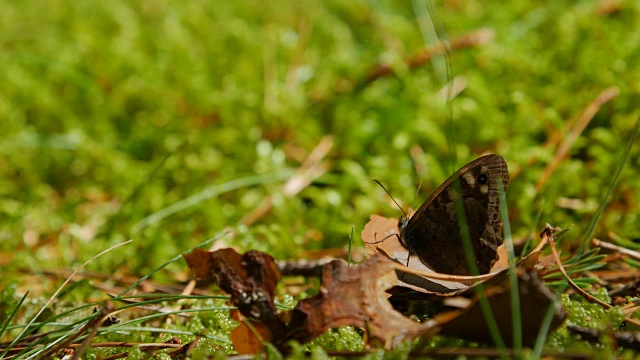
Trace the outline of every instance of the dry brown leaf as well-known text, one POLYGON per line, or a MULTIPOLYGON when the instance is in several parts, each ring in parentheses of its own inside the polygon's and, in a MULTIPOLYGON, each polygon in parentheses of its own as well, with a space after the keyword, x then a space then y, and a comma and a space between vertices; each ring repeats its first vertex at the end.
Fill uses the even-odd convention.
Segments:
POLYGON ((404 316, 395 310, 388 301, 385 290, 397 283, 394 263, 384 256, 374 255, 361 265, 349 267, 343 260, 335 260, 325 266, 320 293, 312 298, 301 300, 293 311, 292 318, 286 337, 302 342, 306 342, 318 336, 328 329, 343 326, 355 326, 365 329, 369 336, 369 344, 381 343, 388 350, 403 341, 437 332, 433 322, 418 323, 404 316))
POLYGON ((277 316, 277 310, 273 301, 276 286, 280 278, 276 263, 270 255, 256 251, 249 251, 242 255, 232 249, 228 248, 210 252, 197 249, 184 256, 185 259, 197 278, 209 279, 215 281, 221 289, 230 294, 233 303, 245 317, 252 319, 263 321, 274 334, 283 334, 286 324, 277 316))
POLYGON ((231 311, 232 318, 238 321, 239 325, 230 332, 230 337, 233 345, 239 355, 252 354, 256 354, 262 351, 264 342, 270 342, 272 339, 272 334, 269 328, 264 323, 250 320, 244 317, 237 311, 231 311))
MULTIPOLYGON (((518 275, 519 292, 522 326, 522 337, 524 345, 533 345, 535 341, 548 308, 554 306, 554 314, 551 324, 550 331, 556 328, 564 322, 565 315, 553 294, 546 286, 535 271, 528 271, 523 268, 519 268, 518 275)), ((437 315, 435 319, 441 324, 441 335, 464 338, 470 340, 488 343, 492 343, 492 338, 479 302, 477 296, 467 308, 437 315), (441 316, 447 316, 446 320, 442 321, 441 316), (451 314, 455 316, 452 320, 451 314)), ((502 338, 509 347, 513 342, 512 313, 510 288, 508 279, 502 278, 500 282, 491 280, 494 284, 485 284, 485 293, 487 297, 502 338)))

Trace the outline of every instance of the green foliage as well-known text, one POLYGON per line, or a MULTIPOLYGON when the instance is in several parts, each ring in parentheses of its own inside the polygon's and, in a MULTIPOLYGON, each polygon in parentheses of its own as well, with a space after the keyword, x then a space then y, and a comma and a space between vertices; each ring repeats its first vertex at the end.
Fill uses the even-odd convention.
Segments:
MULTIPOLYGON (((402 204, 410 204, 420 181, 424 184, 415 207, 450 174, 452 158, 460 165, 486 151, 501 153, 516 176, 507 195, 513 238, 525 237, 545 223, 564 227, 575 223, 575 234, 585 234, 616 169, 638 115, 640 79, 640 2, 624 1, 613 12, 601 12, 601 2, 532 1, 528 2, 436 2, 433 7, 451 39, 484 27, 495 33, 492 42, 451 53, 453 76, 467 84, 451 104, 450 119, 437 64, 410 69, 402 62, 426 46, 412 3, 385 0, 369 2, 319 1, 290 2, 128 1, 91 2, 54 0, 43 6, 27 1, 5 1, 0 17, 0 238, 1 308, 10 313, 28 290, 32 291, 18 316, 25 324, 59 285, 45 280, 44 271, 75 268, 104 249, 129 239, 134 241, 90 263, 87 270, 105 274, 147 274, 175 256, 230 227, 236 232, 223 240, 229 245, 266 251, 281 259, 299 257, 306 251, 346 246, 354 225, 355 243, 370 214, 399 215, 371 178, 379 179, 402 204), (556 133, 566 139, 568 121, 579 114, 601 91, 615 85, 621 93, 601 108, 544 187, 538 191, 534 186, 556 150, 542 144, 556 133), (282 185, 326 134, 333 137, 328 171, 294 197, 283 196, 282 185), (349 91, 380 63, 391 65, 397 74, 349 91), (274 209, 251 226, 239 225, 240 220, 270 196, 274 209), (447 127, 453 128, 453 148, 448 148, 447 127), (26 271, 39 276, 25 278, 26 271)), ((639 238, 640 152, 635 147, 593 235, 602 238, 611 230, 624 239, 639 238)), ((102 295, 85 282, 65 290, 64 301, 92 300, 102 295)), ((173 282, 184 266, 180 262, 154 274, 154 280, 173 282)), ((227 328, 204 316, 200 326, 216 329, 216 337, 227 328)), ((596 268, 600 264, 583 261, 573 271, 596 268)), ((582 240, 576 237, 561 244, 569 250, 582 240)))

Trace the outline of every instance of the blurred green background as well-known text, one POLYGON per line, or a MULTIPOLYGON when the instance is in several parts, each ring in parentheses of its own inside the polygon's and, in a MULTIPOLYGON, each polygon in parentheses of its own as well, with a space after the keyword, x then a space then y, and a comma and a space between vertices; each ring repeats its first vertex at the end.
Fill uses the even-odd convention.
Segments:
MULTIPOLYGON (((486 42, 452 52, 449 61, 459 93, 447 108, 444 57, 411 69, 404 63, 422 49, 436 46, 422 1, 135 1, 2 1, 0 15, 0 260, 3 284, 20 278, 20 271, 73 268, 110 246, 131 238, 135 241, 91 263, 88 269, 104 273, 143 274, 179 253, 230 227, 237 232, 225 241, 242 249, 262 249, 280 259, 304 257, 304 251, 345 247, 353 225, 356 239, 371 213, 397 217, 401 213, 371 178, 379 179, 402 205, 410 206, 419 183, 423 183, 416 207, 456 168, 488 151, 506 157, 514 177, 507 198, 514 237, 524 237, 548 223, 563 227, 576 224, 564 241, 579 243, 609 184, 640 111, 640 3, 636 1, 436 1, 433 8, 450 41, 483 28, 494 35, 486 42), (534 186, 558 148, 542 146, 552 136, 569 139, 569 122, 604 90, 616 86, 620 94, 602 106, 543 188, 534 186), (294 197, 283 196, 282 186, 324 136, 331 136, 334 144, 326 158, 327 171, 294 197), (248 227, 237 224, 263 201, 272 195, 273 211, 248 227), (389 64, 397 73, 354 88, 379 64, 389 64)), ((628 238, 639 238, 638 215, 640 160, 635 149, 594 235, 605 239, 609 230, 628 238)), ((22 290, 34 285, 21 283, 22 290)))

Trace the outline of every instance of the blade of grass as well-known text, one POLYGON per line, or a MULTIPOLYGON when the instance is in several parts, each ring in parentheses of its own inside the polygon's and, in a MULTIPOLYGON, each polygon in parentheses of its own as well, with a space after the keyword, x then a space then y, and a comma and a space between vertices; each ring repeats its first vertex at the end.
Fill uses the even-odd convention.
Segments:
POLYGON ((258 175, 235 179, 224 183, 211 186, 195 194, 174 203, 142 219, 133 225, 131 229, 132 233, 136 233, 151 225, 159 222, 167 217, 201 202, 227 192, 246 187, 259 185, 277 182, 288 179, 294 172, 290 170, 287 170, 267 175, 258 175))
POLYGON ((150 278, 152 275, 161 270, 170 264, 181 259, 182 259, 183 255, 194 250, 195 249, 204 247, 225 236, 231 232, 225 231, 205 241, 178 255, 152 270, 150 273, 142 277, 137 281, 132 284, 115 297, 114 296, 114 300, 117 300, 144 281, 150 278))
POLYGON ((608 203, 613 191, 617 185, 619 177, 628 159, 633 146, 640 130, 640 115, 636 121, 631 137, 621 159, 615 175, 611 179, 611 181, 600 204, 593 217, 578 249, 577 254, 581 254, 587 249, 588 249, 596 227, 608 203))
POLYGON ((566 265, 575 265, 583 263, 585 260, 590 259, 598 254, 600 250, 599 248, 594 248, 596 249, 591 249, 582 254, 580 254, 576 255, 565 261, 564 262, 563 264, 566 268, 566 265))
POLYGON ((568 285, 564 285, 557 290, 556 294, 554 299, 548 308, 546 312, 539 330, 534 347, 532 351, 531 358, 534 359, 540 359, 549 331, 557 303, 559 300, 557 294, 562 294, 566 289, 568 285))
POLYGON ((512 320, 514 356, 519 359, 522 358, 522 349, 523 345, 522 334, 522 325, 519 286, 516 264, 516 256, 510 226, 508 215, 508 211, 504 189, 501 179, 498 179, 498 185, 500 205, 500 216, 502 217, 504 233, 504 240, 506 247, 508 256, 510 293, 512 320))
MULTIPOLYGON (((33 317, 27 325, 23 330, 11 343, 8 348, 9 348, 17 343, 24 337, 26 333, 31 327, 35 321, 51 303, 65 286, 69 283, 74 276, 83 268, 91 262, 97 258, 119 247, 128 244, 133 240, 129 240, 122 243, 113 246, 99 253, 88 260, 84 263, 69 277, 65 281, 54 293, 49 299, 42 307, 33 317)), ((2 358, 7 350, 0 355, 0 358, 2 358)))
POLYGON ((442 84, 446 84, 450 79, 450 69, 448 56, 449 54, 449 48, 447 38, 442 25, 437 17, 437 15, 433 10, 431 2, 422 0, 412 0, 412 6, 419 29, 426 47, 431 47, 440 42, 445 45, 445 50, 442 56, 435 56, 431 58, 431 64, 437 77, 442 84))
POLYGON ((629 239, 627 239, 619 235, 618 235, 612 231, 609 231, 608 234, 609 237, 616 245, 621 246, 627 248, 631 250, 640 251, 640 244, 637 243, 629 239))
MULTIPOLYGON (((412 2, 417 19, 426 41, 430 38, 437 38, 443 47, 442 61, 439 57, 432 59, 433 66, 440 79, 446 81, 447 91, 447 127, 446 131, 447 145, 451 156, 449 165, 451 173, 455 171, 455 166, 457 162, 457 155, 455 149, 455 125, 453 119, 452 99, 453 95, 452 68, 450 58, 451 49, 443 26, 430 0, 413 0, 412 2), (429 16, 423 16, 426 12, 429 16)), ((479 271, 477 267, 463 204, 460 196, 455 196, 456 215, 460 225, 460 230, 471 275, 478 275, 479 271)), ((507 356, 506 347, 501 335, 496 321, 484 291, 484 286, 480 283, 476 287, 482 311, 494 342, 503 356, 507 356)), ((461 193, 459 179, 455 179, 452 186, 457 195, 461 193)))
MULTIPOLYGON (((559 296, 558 294, 562 294, 568 285, 565 283, 558 288, 554 299, 548 309, 546 313, 537 336, 536 341, 534 346, 532 359, 539 359, 544 347, 549 330, 553 317, 553 312, 554 314, 556 304, 558 300, 559 296)), ((554 236, 554 233, 546 230, 552 227, 548 224, 547 227, 542 233, 541 244, 548 243, 551 237, 554 236)))
MULTIPOLYGON (((520 257, 522 257, 526 255, 529 247, 533 238, 539 223, 543 210, 540 210, 536 216, 533 228, 534 230, 531 231, 520 253, 520 257)), ((543 201, 544 204, 544 198, 542 201, 543 201)))
POLYGON ((457 163, 457 155, 455 149, 455 124, 453 120, 453 112, 452 103, 454 90, 453 83, 453 72, 450 58, 451 54, 451 46, 443 26, 433 5, 431 0, 412 0, 412 3, 417 22, 420 28, 426 47, 431 43, 435 44, 437 41, 442 48, 442 53, 432 57, 431 62, 437 77, 446 86, 447 94, 446 98, 447 114, 446 137, 447 141, 447 145, 450 155, 449 172, 453 172, 457 163))
POLYGON ((352 250, 353 238, 355 226, 352 225, 351 232, 349 237, 348 250, 348 257, 347 261, 349 266, 351 266, 352 260, 352 250))
POLYGON ((149 183, 164 166, 169 159, 175 154, 181 151, 186 147, 187 143, 185 140, 177 149, 166 154, 148 173, 145 179, 138 184, 125 199, 119 209, 114 215, 110 217, 106 227, 104 229, 98 236, 103 236, 107 238, 110 238, 116 224, 123 215, 125 209, 138 195, 149 183))
MULTIPOLYGON (((2 328, 0 330, 0 337, 1 339, 9 325, 18 312, 18 311, 24 302, 27 297, 29 293, 29 291, 27 291, 23 296, 11 313, 8 317, 6 314, 3 314, 2 324, 2 328)), ((6 355, 6 351, 1 354, 0 355, 0 359, 5 353, 6 355)), ((6 349, 9 350, 10 348, 6 349)))
MULTIPOLYGON (((460 230, 464 248, 471 275, 479 275, 479 270, 476 263, 475 256, 471 242, 468 225, 461 196, 459 195, 461 192, 459 178, 455 178, 452 184, 452 187, 455 193, 453 197, 455 202, 456 216, 460 225, 460 230)), ((497 322, 489 303, 488 299, 485 295, 485 288, 480 282, 475 288, 481 308, 494 343, 504 357, 507 357, 506 347, 499 330, 497 322)))

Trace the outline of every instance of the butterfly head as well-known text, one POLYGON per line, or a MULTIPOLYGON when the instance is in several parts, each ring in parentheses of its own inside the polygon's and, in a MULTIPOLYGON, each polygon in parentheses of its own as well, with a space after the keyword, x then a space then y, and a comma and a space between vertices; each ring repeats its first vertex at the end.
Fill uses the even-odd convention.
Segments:
POLYGON ((409 220, 406 215, 402 215, 399 217, 398 224, 398 228, 400 231, 401 232, 405 229, 409 222, 409 220))

